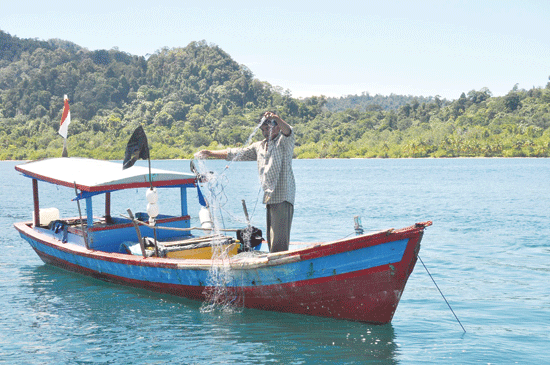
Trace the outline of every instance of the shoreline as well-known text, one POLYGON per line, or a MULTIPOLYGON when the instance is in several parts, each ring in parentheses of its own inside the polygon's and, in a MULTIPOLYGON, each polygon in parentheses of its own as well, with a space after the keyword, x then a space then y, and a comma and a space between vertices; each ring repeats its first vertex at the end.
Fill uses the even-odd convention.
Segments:
MULTIPOLYGON (((484 156, 460 156, 458 157, 386 157, 345 157, 323 158, 293 158, 293 160, 422 160, 431 159, 435 160, 442 159, 440 160, 450 159, 448 160, 457 159, 546 159, 550 158, 550 157, 514 157, 494 156, 490 157, 484 156)), ((153 157, 152 161, 190 161, 195 159, 178 158, 170 159, 154 159, 153 157)), ((1 160, 0 158, 0 162, 19 162, 23 163, 31 161, 35 161, 30 159, 18 160, 1 160)), ((120 159, 106 160, 109 161, 123 161, 120 159)), ((78 156, 69 156, 72 157, 80 157, 78 156)), ((55 157, 46 157, 49 158, 57 158, 55 157)), ((87 158, 95 158, 93 157, 84 157, 87 158)))

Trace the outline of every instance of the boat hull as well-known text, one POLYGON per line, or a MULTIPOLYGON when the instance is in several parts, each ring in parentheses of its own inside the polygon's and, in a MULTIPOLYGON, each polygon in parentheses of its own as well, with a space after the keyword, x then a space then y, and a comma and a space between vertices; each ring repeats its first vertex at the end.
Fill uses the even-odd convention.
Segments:
POLYGON ((187 259, 147 258, 131 255, 91 250, 69 243, 63 243, 57 239, 34 229, 28 222, 14 224, 22 237, 26 239, 45 263, 102 280, 149 290, 203 301, 211 299, 210 293, 214 292, 212 268, 226 269, 224 290, 217 292, 228 301, 249 308, 335 318, 379 324, 391 322, 408 278, 415 266, 424 229, 427 222, 398 230, 389 230, 328 243, 314 245, 298 250, 241 259, 236 256, 228 261, 187 259))

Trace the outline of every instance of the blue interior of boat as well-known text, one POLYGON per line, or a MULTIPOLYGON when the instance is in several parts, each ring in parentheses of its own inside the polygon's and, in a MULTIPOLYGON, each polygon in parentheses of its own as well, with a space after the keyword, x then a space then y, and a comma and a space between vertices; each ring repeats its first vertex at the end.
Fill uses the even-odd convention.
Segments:
MULTIPOLYGON (((98 250, 108 252, 127 253, 126 249, 122 247, 122 243, 127 242, 138 242, 137 232, 134 225, 130 219, 119 217, 108 217, 94 220, 94 226, 88 229, 88 244, 90 249, 98 250)), ((69 241, 73 243, 81 242, 84 247, 84 241, 80 233, 80 222, 77 220, 68 221, 64 220, 57 220, 49 224, 48 233, 65 243, 69 241), (69 229, 69 227, 74 227, 74 229, 69 229)), ((190 224, 189 217, 180 217, 164 215, 158 215, 157 221, 161 227, 182 228, 189 228, 190 224)), ((156 236, 158 240, 169 240, 177 238, 187 238, 191 235, 190 231, 177 231, 157 229, 156 236)), ((152 237, 156 234, 153 229, 149 227, 140 225, 139 228, 142 237, 152 237)), ((146 222, 149 218, 147 213, 139 212, 134 215, 140 220, 146 222)))

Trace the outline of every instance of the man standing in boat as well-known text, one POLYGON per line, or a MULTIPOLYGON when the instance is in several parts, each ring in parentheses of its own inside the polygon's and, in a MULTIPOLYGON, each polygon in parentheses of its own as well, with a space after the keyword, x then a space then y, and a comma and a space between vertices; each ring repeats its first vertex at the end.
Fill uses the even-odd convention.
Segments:
POLYGON ((267 241, 271 252, 276 252, 288 250, 289 246, 290 233, 294 210, 295 188, 295 181, 292 168, 292 162, 295 140, 293 128, 273 112, 264 112, 260 119, 261 124, 260 128, 265 139, 243 148, 230 148, 223 150, 203 150, 198 153, 199 158, 213 157, 211 158, 241 161, 257 161, 260 180, 264 193, 263 202, 266 206, 267 241))

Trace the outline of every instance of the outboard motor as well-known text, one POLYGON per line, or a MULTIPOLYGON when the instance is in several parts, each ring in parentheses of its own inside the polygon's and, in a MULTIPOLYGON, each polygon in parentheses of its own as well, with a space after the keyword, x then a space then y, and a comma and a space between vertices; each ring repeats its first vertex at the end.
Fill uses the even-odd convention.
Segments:
POLYGON ((263 239, 261 230, 257 228, 252 226, 248 226, 247 228, 243 229, 237 230, 236 234, 237 238, 241 243, 241 248, 240 246, 239 252, 249 252, 262 243, 263 239))

